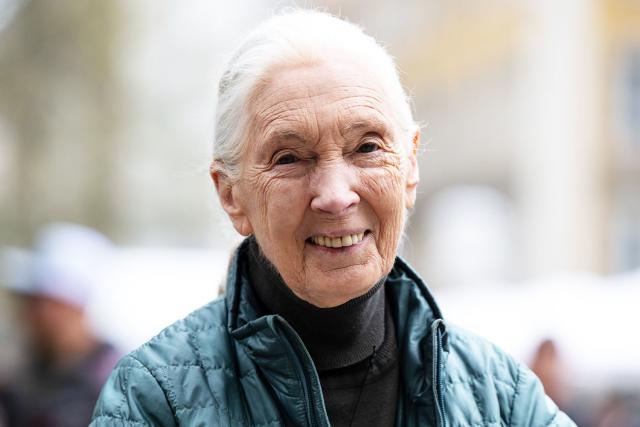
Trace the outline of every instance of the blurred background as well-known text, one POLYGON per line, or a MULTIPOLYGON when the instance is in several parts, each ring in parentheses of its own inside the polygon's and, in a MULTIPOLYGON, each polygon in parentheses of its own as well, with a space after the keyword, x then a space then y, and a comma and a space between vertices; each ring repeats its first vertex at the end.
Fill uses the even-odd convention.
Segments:
POLYGON ((94 292, 80 304, 97 339, 112 343, 119 354, 132 350, 169 324, 216 296, 233 247, 240 241, 220 209, 208 175, 217 79, 229 53, 256 24, 287 6, 315 7, 337 14, 366 28, 396 58, 404 84, 413 98, 415 116, 423 125, 419 196, 402 251, 430 285, 448 319, 490 339, 532 366, 543 380, 548 393, 583 426, 640 426, 640 2, 633 0, 514 0, 300 1, 124 0, 102 1, 0 0, 0 244, 4 252, 0 291, 0 384, 26 365, 33 333, 24 318, 25 301, 7 288, 21 281, 16 255, 21 249, 42 248, 42 228, 53 222, 77 223, 97 230, 109 240, 109 268, 89 280, 94 292))

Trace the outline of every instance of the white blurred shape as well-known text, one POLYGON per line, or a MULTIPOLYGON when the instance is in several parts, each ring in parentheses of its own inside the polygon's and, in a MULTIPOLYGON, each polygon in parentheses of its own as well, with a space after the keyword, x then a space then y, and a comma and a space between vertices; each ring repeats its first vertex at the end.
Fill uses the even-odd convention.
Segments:
POLYGON ((225 276, 230 255, 228 251, 158 248, 126 248, 118 251, 114 258, 112 272, 105 276, 99 291, 90 307, 90 313, 96 327, 108 338, 125 351, 129 351, 145 342, 175 321, 184 317, 194 310, 216 298, 221 284, 225 276))
POLYGON ((479 186, 457 186, 441 191, 432 198, 432 208, 426 229, 427 265, 430 271, 429 277, 434 283, 445 284, 477 284, 481 282, 506 279, 509 275, 511 236, 508 200, 499 192, 489 187, 479 186))
POLYGON ((561 357, 568 367, 567 376, 574 387, 592 389, 609 386, 634 388, 640 380, 640 340, 636 339, 640 316, 637 305, 640 300, 640 271, 618 276, 600 277, 583 274, 568 274, 552 276, 518 285, 504 283, 480 288, 456 288, 438 289, 437 298, 446 318, 451 322, 469 329, 495 343, 526 363, 538 344, 545 339, 552 339, 558 346, 561 357))
POLYGON ((25 0, 0 0, 0 32, 2 32, 5 28, 9 26, 12 21, 26 2, 25 0))
POLYGON ((85 307, 107 266, 112 247, 110 242, 104 235, 90 228, 75 224, 65 223, 53 223, 43 228, 38 234, 34 251, 11 249, 3 250, 3 260, 4 280, 10 291, 23 294, 47 296, 81 308, 85 307))

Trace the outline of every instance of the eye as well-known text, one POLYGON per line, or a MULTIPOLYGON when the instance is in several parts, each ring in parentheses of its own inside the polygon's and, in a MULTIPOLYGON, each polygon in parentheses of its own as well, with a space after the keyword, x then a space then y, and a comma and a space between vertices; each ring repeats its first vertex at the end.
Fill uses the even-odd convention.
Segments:
POLYGON ((362 144, 357 148, 356 152, 361 153, 370 153, 378 150, 381 147, 375 142, 366 142, 362 144))
POLYGON ((292 154, 285 154, 276 159, 275 164, 280 165, 286 165, 294 163, 298 161, 298 158, 292 154))

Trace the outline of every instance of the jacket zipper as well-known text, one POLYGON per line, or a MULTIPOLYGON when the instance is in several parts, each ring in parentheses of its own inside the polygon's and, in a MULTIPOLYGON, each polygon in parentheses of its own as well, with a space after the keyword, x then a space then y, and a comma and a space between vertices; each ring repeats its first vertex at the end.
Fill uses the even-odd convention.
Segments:
POLYGON ((290 348, 291 356, 295 364, 299 374, 303 378, 302 385, 303 393, 305 401, 305 405, 309 418, 310 426, 312 427, 325 425, 328 426, 328 422, 324 423, 318 421, 316 413, 314 409, 315 405, 312 407, 310 396, 311 397, 313 386, 310 379, 306 374, 296 352, 293 348, 293 344, 297 345, 307 359, 311 361, 311 358, 298 335, 288 323, 283 318, 282 320, 283 328, 287 330, 287 335, 294 340, 294 343, 289 343, 288 340, 285 340, 290 348))
POLYGON ((433 322, 432 327, 433 349, 432 361, 433 383, 433 392, 437 410, 438 426, 447 427, 447 418, 444 400, 444 385, 443 380, 444 370, 442 334, 443 334, 441 327, 446 328, 443 319, 438 319, 433 322))

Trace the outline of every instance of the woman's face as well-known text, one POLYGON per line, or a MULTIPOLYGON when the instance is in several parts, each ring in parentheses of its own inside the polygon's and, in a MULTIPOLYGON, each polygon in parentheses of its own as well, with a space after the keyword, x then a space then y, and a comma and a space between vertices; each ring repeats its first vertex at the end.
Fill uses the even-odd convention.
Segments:
POLYGON ((355 66, 332 63, 283 68, 271 74, 255 93, 249 105, 251 121, 247 147, 243 157, 241 178, 233 184, 214 171, 214 178, 224 207, 239 232, 245 235, 254 234, 265 256, 274 264, 286 283, 297 296, 319 307, 337 306, 364 293, 392 268, 403 226, 405 210, 413 206, 417 181, 415 150, 419 134, 406 136, 399 128, 390 104, 372 74, 355 66))

